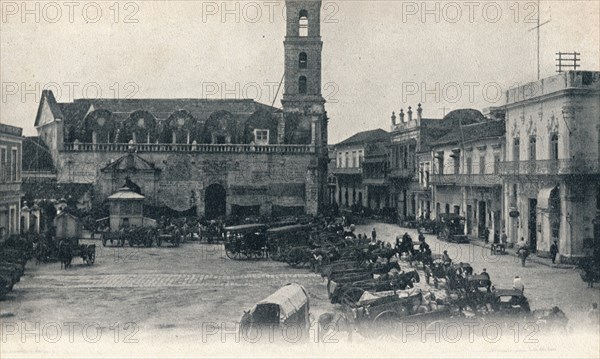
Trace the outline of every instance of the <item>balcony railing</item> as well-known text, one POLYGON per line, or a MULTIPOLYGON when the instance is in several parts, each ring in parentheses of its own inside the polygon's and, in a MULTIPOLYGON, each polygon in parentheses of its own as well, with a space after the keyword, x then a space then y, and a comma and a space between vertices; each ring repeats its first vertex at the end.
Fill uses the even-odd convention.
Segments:
POLYGON ((410 168, 392 168, 389 174, 389 177, 396 178, 412 178, 414 177, 416 172, 414 169, 410 168))
POLYGON ((457 174, 437 175, 435 174, 431 176, 431 183, 437 185, 473 186, 486 187, 500 186, 502 185, 502 181, 499 175, 495 174, 473 174, 469 175, 465 174, 457 174))
POLYGON ((310 145, 263 145, 241 144, 139 144, 117 143, 69 143, 64 145, 64 151, 71 152, 126 152, 130 151, 137 152, 185 152, 208 153, 277 153, 296 154, 315 153, 315 147, 310 145))
POLYGON ((355 167, 337 168, 337 167, 332 170, 333 175, 334 174, 338 174, 338 175, 342 174, 351 175, 358 175, 363 173, 362 168, 363 167, 355 167))
POLYGON ((529 161, 520 161, 504 162, 500 163, 500 174, 508 176, 531 175, 559 175, 582 174, 600 174, 600 160, 580 160, 564 159, 562 160, 551 160, 529 161))

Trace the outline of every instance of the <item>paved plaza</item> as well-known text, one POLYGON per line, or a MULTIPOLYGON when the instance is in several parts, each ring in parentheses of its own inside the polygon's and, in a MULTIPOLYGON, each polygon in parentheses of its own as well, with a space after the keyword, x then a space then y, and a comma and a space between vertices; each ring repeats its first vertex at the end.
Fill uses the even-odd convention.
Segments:
MULTIPOLYGON (((211 344, 225 344, 226 351, 208 352, 217 355, 251 354, 257 347, 231 344, 244 341, 235 335, 236 325, 244 311, 286 283, 297 282, 309 291, 312 318, 326 312, 341 312, 341 306, 329 304, 325 280, 306 269, 294 269, 283 263, 272 261, 233 261, 226 257, 222 246, 187 242, 178 248, 115 248, 101 247, 98 242, 96 264, 87 266, 77 257, 71 270, 61 270, 58 263, 36 265, 32 260, 28 263, 26 273, 6 300, 0 302, 0 320, 2 324, 2 354, 13 354, 20 350, 20 356, 69 356, 69 350, 83 345, 92 357, 110 357, 127 349, 135 357, 180 352, 167 350, 172 344, 180 349, 187 346, 196 350, 208 350, 211 344)), ((427 240, 436 254, 446 249, 455 261, 470 262, 477 273, 486 267, 496 288, 511 288, 514 275, 520 275, 525 281, 525 293, 530 301, 532 309, 547 308, 557 305, 566 313, 574 327, 574 334, 553 339, 549 357, 556 355, 570 343, 583 340, 591 346, 583 354, 598 352, 598 343, 589 343, 588 330, 577 327, 588 319, 586 313, 593 301, 600 301, 600 288, 588 289, 575 269, 563 269, 530 262, 523 268, 513 255, 490 256, 488 249, 473 245, 454 245, 441 242, 427 234, 427 240), (566 344, 556 347, 563 339, 566 344)), ((344 356, 336 348, 353 348, 353 356, 367 355, 369 347, 383 345, 379 342, 368 342, 358 334, 351 341, 341 332, 334 336, 336 344, 326 345, 320 342, 304 350, 317 350, 317 355, 344 356)), ((416 240, 416 232, 387 224, 376 223, 357 227, 357 233, 369 233, 374 226, 378 232, 378 238, 393 241, 395 236, 409 232, 416 240)), ((509 337, 506 342, 523 350, 503 354, 510 355, 538 356, 543 345, 538 342, 527 346, 525 332, 516 339, 509 337)), ((410 348, 425 356, 438 356, 448 343, 436 343, 436 338, 426 338, 410 348)), ((497 344, 492 349, 473 344, 474 353, 503 350, 503 345, 497 344)), ((292 346, 287 354, 302 356, 302 349, 292 346)), ((260 351, 263 356, 277 356, 277 350, 270 348, 268 353, 260 351)))

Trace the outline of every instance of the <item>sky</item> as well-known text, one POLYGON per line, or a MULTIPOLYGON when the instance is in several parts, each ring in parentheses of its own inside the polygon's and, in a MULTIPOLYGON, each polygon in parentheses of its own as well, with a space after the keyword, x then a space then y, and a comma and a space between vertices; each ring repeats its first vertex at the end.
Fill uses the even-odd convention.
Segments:
MULTIPOLYGON (((35 135, 34 121, 42 89, 52 89, 59 102, 67 102, 77 98, 252 98, 280 108, 281 91, 276 95, 283 74, 285 22, 283 1, 59 1, 49 2, 0 0, 0 122, 23 127, 25 135, 35 135)), ((531 29, 536 26, 537 1, 323 1, 321 17, 322 55, 322 90, 329 118, 329 143, 336 143, 360 131, 381 128, 389 130, 391 113, 422 103, 424 118, 440 118, 449 111, 460 108, 482 109, 503 104, 503 91, 537 79, 537 32, 531 29)), ((556 52, 581 52, 581 70, 600 70, 600 1, 540 1, 540 73, 542 78, 556 74, 556 52)))

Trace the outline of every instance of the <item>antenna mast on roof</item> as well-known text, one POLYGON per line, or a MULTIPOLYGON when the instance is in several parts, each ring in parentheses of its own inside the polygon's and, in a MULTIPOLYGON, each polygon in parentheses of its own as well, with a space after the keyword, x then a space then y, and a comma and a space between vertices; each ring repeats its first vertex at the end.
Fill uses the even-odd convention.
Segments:
POLYGON ((548 20, 543 23, 540 24, 540 0, 537 0, 537 25, 529 30, 530 31, 536 30, 537 34, 537 51, 536 49, 537 57, 537 80, 541 79, 540 78, 540 27, 550 22, 552 20, 548 20))

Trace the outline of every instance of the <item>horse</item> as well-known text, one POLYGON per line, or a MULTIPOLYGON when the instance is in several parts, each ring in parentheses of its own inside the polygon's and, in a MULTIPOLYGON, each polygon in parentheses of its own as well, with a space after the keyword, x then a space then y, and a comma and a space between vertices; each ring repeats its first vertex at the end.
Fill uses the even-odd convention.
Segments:
POLYGON ((72 249, 69 242, 64 241, 60 240, 62 241, 59 244, 58 252, 59 256, 59 259, 61 263, 61 270, 64 267, 65 270, 71 267, 72 257, 72 249))

